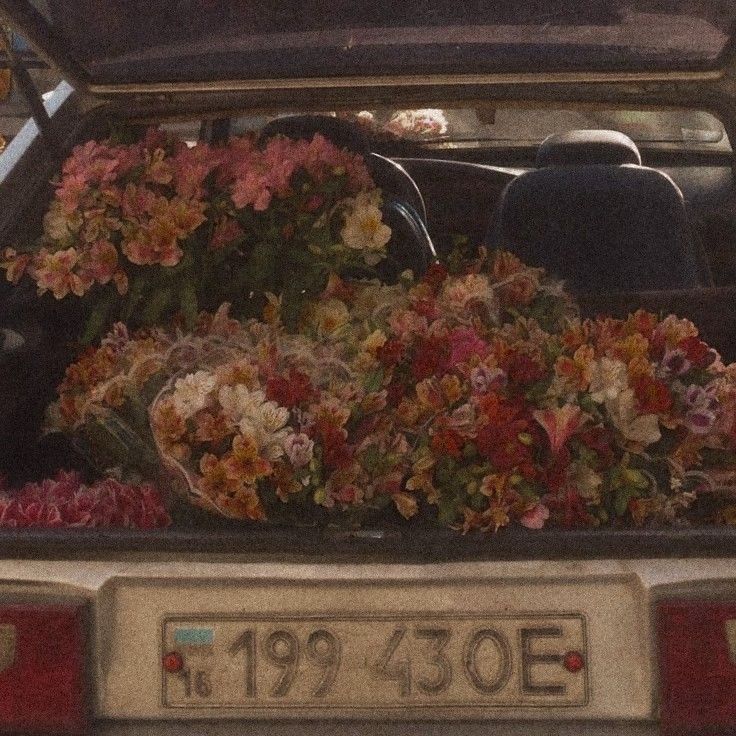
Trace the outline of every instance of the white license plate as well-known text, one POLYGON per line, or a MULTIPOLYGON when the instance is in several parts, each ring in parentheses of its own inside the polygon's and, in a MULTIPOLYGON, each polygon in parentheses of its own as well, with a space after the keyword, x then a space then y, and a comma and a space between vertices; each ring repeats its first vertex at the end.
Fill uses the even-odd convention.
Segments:
POLYGON ((162 625, 162 697, 164 707, 204 709, 338 709, 346 712, 411 708, 450 708, 584 706, 588 701, 588 656, 585 618, 579 614, 557 613, 546 615, 423 615, 359 616, 167 617, 162 625))

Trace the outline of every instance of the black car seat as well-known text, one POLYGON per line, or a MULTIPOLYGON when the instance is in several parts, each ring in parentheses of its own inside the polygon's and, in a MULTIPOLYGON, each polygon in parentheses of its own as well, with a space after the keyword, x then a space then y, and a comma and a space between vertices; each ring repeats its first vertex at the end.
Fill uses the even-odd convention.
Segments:
POLYGON ((490 225, 486 243, 491 247, 507 248, 529 265, 540 266, 566 281, 571 291, 579 293, 639 291, 691 288, 709 284, 709 275, 690 228, 681 191, 667 175, 642 165, 638 149, 629 137, 613 131, 578 131, 548 137, 539 148, 536 170, 523 173, 509 183, 502 193, 490 225))
POLYGON ((389 249, 390 261, 382 264, 382 277, 392 280, 405 268, 411 268, 419 276, 438 258, 427 228, 426 208, 421 192, 411 176, 401 165, 390 159, 372 151, 367 137, 356 124, 343 119, 322 115, 293 115, 274 119, 261 129, 260 138, 261 143, 276 135, 282 135, 295 140, 310 139, 318 132, 335 144, 363 156, 373 179, 382 190, 384 222, 390 226, 394 235, 393 240, 410 246, 389 249))

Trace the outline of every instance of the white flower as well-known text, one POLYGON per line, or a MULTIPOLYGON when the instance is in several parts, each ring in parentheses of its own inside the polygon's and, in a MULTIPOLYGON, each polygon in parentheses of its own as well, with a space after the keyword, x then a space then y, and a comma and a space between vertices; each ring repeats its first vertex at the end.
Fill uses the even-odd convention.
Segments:
POLYGON ((48 238, 57 241, 65 242, 74 236, 78 231, 82 224, 82 216, 77 212, 71 214, 65 213, 62 203, 58 201, 54 201, 43 219, 44 233, 48 238))
POLYGON ((448 129, 448 122, 443 110, 434 108, 425 108, 427 109, 407 110, 397 111, 385 126, 386 130, 397 135, 410 134, 417 136, 435 136, 444 135, 448 129))
POLYGON ((628 379, 627 366, 621 361, 604 357, 593 363, 591 368, 590 395, 594 402, 601 403, 616 399, 621 392, 628 387, 628 379))
POLYGON ((289 412, 287 408, 279 406, 276 402, 266 400, 265 392, 258 390, 252 391, 241 384, 233 387, 227 386, 221 388, 218 397, 225 414, 237 425, 243 434, 252 434, 256 439, 261 454, 270 461, 276 460, 283 455, 283 444, 288 432, 284 428, 289 418, 289 412))
POLYGON ((498 305, 497 300, 487 277, 481 274, 469 274, 462 277, 447 280, 444 285, 440 296, 440 303, 455 313, 466 317, 470 304, 476 304, 484 305, 491 320, 496 322, 498 305))
POLYGON ((386 254, 385 249, 391 237, 391 229, 382 220, 382 214, 379 206, 380 194, 377 189, 370 192, 360 192, 352 202, 345 217, 345 221, 341 234, 344 245, 350 249, 364 251, 364 258, 369 265, 376 265, 386 254))
POLYGON ((266 401, 265 393, 259 390, 253 391, 249 390, 245 385, 240 384, 235 386, 225 386, 221 388, 218 395, 218 399, 227 417, 231 419, 234 423, 239 424, 245 419, 250 419, 257 416, 261 405, 266 401))
POLYGON ((284 450, 292 465, 296 468, 300 468, 309 464, 313 457, 314 442, 305 434, 301 433, 292 433, 285 438, 284 443, 284 450))
POLYGON ((619 393, 616 398, 607 400, 606 407, 616 428, 627 440, 639 443, 645 446, 658 441, 661 437, 657 414, 637 415, 634 392, 630 387, 619 393))
POLYGON ((206 371, 199 371, 176 380, 174 387, 174 392, 172 396, 173 403, 177 411, 185 420, 197 413, 205 406, 211 393, 216 387, 216 378, 206 371))
POLYGON ((259 427, 265 434, 272 434, 283 428, 286 424, 289 417, 289 412, 287 408, 280 406, 275 402, 270 401, 260 405, 258 416, 259 427))

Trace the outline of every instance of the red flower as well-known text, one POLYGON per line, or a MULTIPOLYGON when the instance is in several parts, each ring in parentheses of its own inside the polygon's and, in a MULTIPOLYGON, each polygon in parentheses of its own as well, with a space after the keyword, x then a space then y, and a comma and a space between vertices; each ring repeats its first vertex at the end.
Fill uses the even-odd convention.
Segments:
POLYGON ((404 354, 404 346, 398 339, 389 339, 377 350, 376 355, 380 363, 386 367, 391 367, 400 362, 404 354))
POLYGON ((542 379, 546 373, 545 368, 527 354, 523 353, 513 352, 506 361, 506 370, 510 383, 522 386, 528 386, 542 379))
POLYGON ((433 451, 441 455, 448 455, 454 458, 460 458, 464 442, 460 434, 450 428, 438 429, 432 436, 431 445, 433 451))
POLYGON ((695 368, 705 368, 712 364, 716 358, 716 353, 704 342, 695 336, 683 339, 679 342, 678 347, 685 352, 686 357, 695 368))
POLYGON ((598 471, 604 470, 613 464, 614 456, 614 436, 611 431, 603 427, 594 427, 583 432, 578 435, 583 444, 597 454, 598 461, 594 469, 598 471))
POLYGON ((309 376, 295 369, 290 370, 288 379, 282 376, 273 376, 267 380, 266 391, 269 400, 277 402, 278 404, 287 408, 292 408, 311 398, 314 394, 314 389, 312 386, 309 376))
POLYGON ((315 429, 323 447, 323 460, 325 467, 331 470, 345 469, 352 463, 353 457, 353 450, 346 442, 346 432, 343 428, 324 422, 319 422, 315 429))
POLYGON ((563 447, 551 460, 543 475, 545 484, 553 493, 557 493, 566 485, 568 478, 568 470, 571 460, 571 455, 568 447, 563 447))
POLYGON ((585 502, 575 490, 569 489, 557 495, 551 494, 545 497, 543 500, 550 510, 562 515, 562 524, 568 527, 593 526, 595 522, 594 518, 588 513, 585 502))
POLYGON ((431 321, 437 319, 438 313, 437 305, 433 299, 418 299, 412 304, 413 311, 431 321))
POLYGON ((405 395, 407 390, 405 384, 399 380, 395 380, 387 387, 387 404, 391 406, 397 406, 405 395))
POLYGON ((411 367, 412 374, 416 381, 420 381, 441 373, 445 373, 449 365, 449 345, 446 339, 442 339, 435 337, 423 340, 420 344, 418 348, 411 367))
POLYGON ((639 409, 642 413, 651 414, 661 414, 666 412, 672 407, 672 395, 667 385, 661 381, 645 375, 636 378, 633 382, 633 386, 639 409))
POLYGON ((479 452, 490 461, 496 470, 504 472, 513 470, 524 466, 531 465, 532 459, 530 445, 522 441, 520 435, 526 434, 528 427, 528 421, 521 419, 498 425, 490 424, 485 426, 478 432, 477 445, 479 452))

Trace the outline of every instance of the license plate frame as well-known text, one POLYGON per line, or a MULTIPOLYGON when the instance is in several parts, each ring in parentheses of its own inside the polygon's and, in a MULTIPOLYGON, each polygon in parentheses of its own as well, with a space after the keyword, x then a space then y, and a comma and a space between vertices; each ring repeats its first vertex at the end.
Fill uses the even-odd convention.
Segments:
MULTIPOLYGON (((378 697, 357 702, 349 691, 342 697, 298 698, 290 700, 281 695, 242 697, 235 701, 222 698, 215 703, 208 697, 172 697, 172 679, 180 674, 161 671, 161 705, 167 710, 187 710, 192 712, 251 713, 280 711, 285 714, 294 711, 356 713, 396 712, 409 709, 424 712, 461 712, 465 711, 554 708, 580 708, 590 703, 590 655, 587 617, 579 612, 556 611, 547 613, 531 612, 497 613, 414 613, 360 614, 356 613, 229 615, 220 613, 193 615, 173 614, 163 617, 160 630, 160 645, 162 658, 177 648, 171 635, 175 629, 211 629, 215 641, 222 638, 223 627, 244 627, 253 632, 255 651, 263 652, 264 630, 289 633, 303 645, 308 638, 305 628, 314 631, 336 631, 339 643, 360 649, 362 645, 353 645, 344 639, 344 632, 357 625, 373 627, 373 638, 383 639, 383 654, 398 630, 403 628, 407 636, 397 644, 389 659, 419 631, 449 631, 464 642, 450 651, 453 673, 459 664, 465 686, 459 687, 455 681, 452 696, 439 697, 415 690, 413 697, 400 694, 392 700, 378 697), (480 631, 482 635, 479 647, 503 649, 489 632, 494 632, 508 642, 511 671, 497 693, 481 692, 469 677, 466 660, 460 661, 458 652, 468 650, 471 634, 477 636, 480 631), (573 695, 565 697, 528 691, 543 684, 551 667, 559 667, 559 672, 574 679, 573 695), (577 672, 563 671, 563 652, 549 653, 544 640, 563 639, 566 634, 568 643, 562 649, 582 654, 584 666, 577 672), (535 675, 532 682, 524 681, 532 668, 543 673, 535 675), (558 657, 556 662, 541 662, 546 653, 558 657), (549 636, 549 631, 560 629, 563 634, 549 636), (527 639, 518 633, 527 630, 527 639), (377 634, 383 628, 383 637, 377 634)), ((366 657, 364 665, 353 651, 347 673, 363 667, 375 681, 375 674, 366 657)), ((354 690, 365 683, 365 678, 346 684, 344 676, 340 688, 354 690)), ((487 673, 479 679, 487 683, 487 673)), ((184 654, 191 660, 192 651, 184 654)), ((259 666, 256 655, 254 669, 259 666)), ((439 675, 439 668, 431 670, 439 675)))

